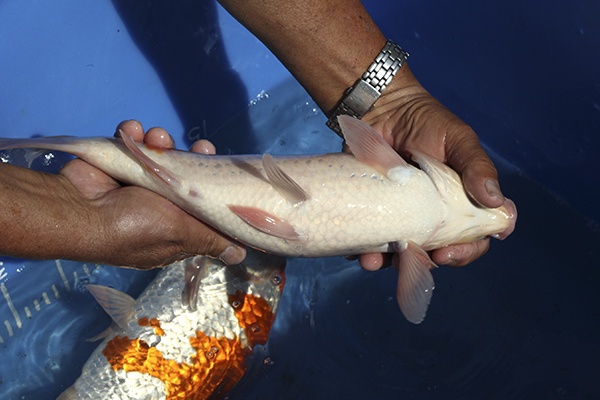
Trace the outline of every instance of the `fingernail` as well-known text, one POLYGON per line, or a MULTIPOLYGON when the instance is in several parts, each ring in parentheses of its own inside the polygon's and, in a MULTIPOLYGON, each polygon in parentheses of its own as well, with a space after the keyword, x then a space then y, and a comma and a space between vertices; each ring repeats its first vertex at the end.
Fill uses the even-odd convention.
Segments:
POLYGON ((495 197, 500 199, 504 199, 504 197, 500 189, 498 182, 494 180, 490 179, 488 179, 485 183, 486 190, 491 197, 495 197))
POLYGON ((229 245, 218 257, 221 261, 227 265, 236 265, 241 263, 245 259, 246 255, 246 251, 244 248, 234 245, 229 245))

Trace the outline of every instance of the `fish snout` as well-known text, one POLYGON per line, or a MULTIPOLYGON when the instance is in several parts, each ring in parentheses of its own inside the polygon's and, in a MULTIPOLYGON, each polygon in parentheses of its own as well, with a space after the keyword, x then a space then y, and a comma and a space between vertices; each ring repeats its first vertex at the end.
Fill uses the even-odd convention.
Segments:
POLYGON ((492 235, 495 239, 503 240, 507 238, 515 229, 516 225, 517 215, 518 215, 516 206, 514 202, 506 197, 505 203, 498 209, 506 216, 509 226, 503 231, 499 233, 492 235))

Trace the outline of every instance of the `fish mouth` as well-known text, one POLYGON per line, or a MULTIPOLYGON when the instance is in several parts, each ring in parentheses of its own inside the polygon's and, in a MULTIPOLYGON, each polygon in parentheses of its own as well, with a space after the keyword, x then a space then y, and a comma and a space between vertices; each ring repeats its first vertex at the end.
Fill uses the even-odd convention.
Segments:
POLYGON ((517 216, 518 216, 516 205, 511 199, 506 198, 505 203, 498 209, 506 215, 509 225, 504 231, 491 235, 495 238, 499 240, 503 240, 507 238, 511 234, 512 234, 516 227, 517 216))

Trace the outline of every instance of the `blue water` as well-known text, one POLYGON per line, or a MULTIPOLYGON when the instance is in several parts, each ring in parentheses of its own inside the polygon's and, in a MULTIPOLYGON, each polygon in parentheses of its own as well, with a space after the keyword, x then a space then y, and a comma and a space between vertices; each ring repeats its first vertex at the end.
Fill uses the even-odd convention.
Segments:
MULTIPOLYGON (((596 266, 600 245, 600 235, 589 227, 588 221, 497 156, 503 188, 518 204, 520 215, 516 232, 505 242, 494 242, 489 253, 468 267, 458 269, 442 267, 435 271, 436 288, 426 321, 417 326, 404 321, 395 299, 396 272, 390 269, 369 273, 361 270, 356 263, 340 258, 290 261, 284 295, 268 345, 254 353, 249 371, 228 399, 367 399, 591 399, 600 397, 600 389, 595 381, 600 367, 600 274, 596 266)), ((4 275, 0 281, 21 319, 19 328, 5 298, 0 298, 0 360, 0 399, 52 399, 73 382, 95 345, 84 340, 103 330, 110 322, 83 287, 89 282, 111 285, 136 296, 152 277, 152 273, 62 261, 62 276, 55 261, 38 262, 3 259, 4 275), (50 301, 44 302, 43 291, 50 301)), ((242 121, 252 120, 256 151, 304 153, 337 150, 340 140, 323 127, 324 118, 296 83, 290 80, 262 95, 241 114, 226 122, 210 139, 234 145, 217 147, 223 154, 233 151, 242 121)), ((38 165, 37 169, 56 168, 52 160, 49 165, 38 165)), ((11 153, 4 158, 19 158, 11 153)))
MULTIPOLYGON (((391 269, 369 274, 345 259, 292 260, 278 318, 267 347, 256 352, 250 371, 228 398, 233 399, 574 399, 600 399, 600 299, 598 263, 600 248, 600 187, 598 183, 600 136, 600 2, 588 0, 541 3, 530 0, 497 2, 432 0, 427 2, 364 0, 367 7, 386 34, 411 52, 410 65, 427 89, 475 128, 482 140, 501 156, 493 157, 500 170, 503 190, 519 205, 517 231, 505 243, 494 242, 488 254, 466 268, 435 270, 436 288, 426 321, 418 327, 404 322, 394 299, 396 275, 391 269)), ((26 137, 34 135, 111 135, 118 120, 137 117, 148 127, 161 124, 173 133, 180 149, 199 137, 209 136, 221 153, 265 152, 280 153, 312 153, 338 150, 340 141, 323 127, 324 118, 269 52, 211 0, 129 2, 118 0, 107 2, 20 0, 0 3, 0 136, 26 137)), ((82 288, 86 282, 109 284, 136 296, 150 280, 153 274, 70 262, 37 262, 1 258, 0 273, 0 399, 51 399, 73 382, 94 346, 84 340, 105 329, 110 320, 82 288)), ((55 172, 66 158, 58 155, 35 162, 34 167, 55 172)), ((0 157, 22 164, 22 154, 12 153, 0 157)))

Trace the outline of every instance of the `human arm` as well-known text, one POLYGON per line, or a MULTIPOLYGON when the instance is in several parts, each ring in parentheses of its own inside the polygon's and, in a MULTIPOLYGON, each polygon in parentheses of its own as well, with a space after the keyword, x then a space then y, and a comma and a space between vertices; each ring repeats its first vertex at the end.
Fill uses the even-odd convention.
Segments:
MULTIPOLYGON (((99 170, 78 159, 70 162, 56 175, 48 174, 0 163, 0 224, 3 228, 0 243, 0 254, 17 257, 40 259, 50 259, 61 258, 142 268, 161 266, 193 254, 205 254, 223 258, 225 262, 234 263, 243 260, 244 250, 211 228, 203 224, 162 197, 142 188, 131 186, 123 186, 99 170)), ((151 129, 145 137, 140 123, 131 121, 121 124, 120 128, 137 141, 144 141, 158 147, 169 148, 173 146, 172 139, 161 129, 151 129)))
MULTIPOLYGON (((305 88, 327 116, 331 115, 346 90, 357 81, 383 47, 386 40, 359 0, 308 0, 300 2, 291 2, 279 0, 219 0, 225 8, 268 46, 305 88)), ((363 120, 373 125, 394 148, 405 157, 410 158, 407 149, 421 150, 448 164, 460 174, 467 190, 476 202, 486 207, 498 207, 505 201, 498 184, 497 172, 472 129, 433 98, 420 84, 405 64, 363 120)), ((450 246, 431 252, 435 263, 458 266, 469 263, 487 251, 490 240, 485 239, 474 243, 450 246)), ((360 255, 361 265, 367 269, 376 269, 385 263, 383 254, 360 255)))

